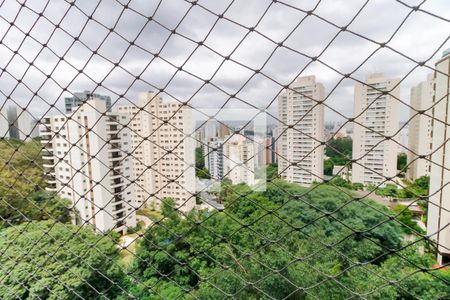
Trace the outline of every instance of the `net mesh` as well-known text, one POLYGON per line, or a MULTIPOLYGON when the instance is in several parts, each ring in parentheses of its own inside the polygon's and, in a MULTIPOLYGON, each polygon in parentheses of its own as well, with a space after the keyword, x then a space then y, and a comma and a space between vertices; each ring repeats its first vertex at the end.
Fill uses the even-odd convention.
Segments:
POLYGON ((221 299, 446 299, 450 297, 448 262, 449 214, 446 150, 448 125, 448 59, 435 64, 448 43, 449 22, 445 1, 249 1, 27 1, 0 1, 0 129, 2 135, 0 165, 0 299, 221 299), (401 139, 409 125, 409 137, 428 128, 426 150, 401 139), (359 156, 355 142, 357 134, 367 136, 359 156), (431 100, 426 108, 413 102, 416 94, 431 100), (426 164, 426 176, 408 175, 421 164, 426 164), (402 91, 424 80, 427 74, 434 74, 423 84, 406 93, 402 91), (379 74, 363 77, 384 67, 390 80, 379 74), (304 101, 300 108, 286 104, 291 99, 304 101), (336 122, 323 128, 323 114, 336 122), (366 182, 352 181, 359 169, 366 182), (365 104, 356 105, 358 93, 364 93, 365 104), (265 131, 262 137, 258 135, 261 116, 265 131), (294 117, 286 117, 298 109, 303 110, 294 117), (304 185, 295 176, 308 178, 304 185), (389 163, 396 170, 385 172, 389 163), (346 137, 353 129, 353 140, 346 137))

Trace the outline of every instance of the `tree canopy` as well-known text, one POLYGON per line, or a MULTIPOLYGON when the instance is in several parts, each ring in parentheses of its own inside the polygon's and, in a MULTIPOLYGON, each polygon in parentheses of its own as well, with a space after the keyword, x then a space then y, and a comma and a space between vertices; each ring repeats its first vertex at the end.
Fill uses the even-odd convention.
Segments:
POLYGON ((53 193, 49 193, 44 190, 46 183, 42 165, 42 161, 40 152, 41 148, 39 141, 24 142, 13 140, 0 140, 0 226, 7 226, 31 220, 45 220, 50 219, 62 222, 68 222, 70 219, 70 201, 62 198, 53 193))
POLYGON ((376 299, 400 299, 415 298, 432 299, 450 292, 448 271, 431 271, 438 279, 428 273, 417 272, 418 268, 431 268, 434 260, 430 254, 420 254, 420 243, 403 248, 404 244, 402 227, 390 217, 394 213, 370 200, 352 201, 350 196, 335 187, 323 185, 308 190, 276 178, 264 192, 255 192, 243 184, 230 187, 221 196, 226 209, 220 213, 209 211, 192 211, 185 218, 171 207, 164 208, 165 218, 145 234, 136 252, 137 256, 129 271, 137 279, 129 283, 129 292, 139 299, 191 298, 216 299, 226 296, 236 299, 284 299, 347 299, 357 294, 376 299), (433 294, 428 291, 427 286, 432 286, 433 294), (390 281, 400 280, 397 284, 389 284, 390 281))
POLYGON ((349 137, 344 137, 328 140, 325 149, 325 155, 330 158, 334 165, 343 165, 347 164, 350 160, 352 156, 352 139, 349 137))
POLYGON ((100 293, 111 299, 124 291, 121 285, 123 281, 123 274, 122 269, 118 264, 118 250, 111 237, 97 235, 89 227, 81 228, 71 225, 56 223, 48 221, 26 223, 0 230, 0 266, 1 270, 0 285, 0 299, 7 299, 97 299, 100 293))
POLYGON ((397 170, 398 170, 402 172, 406 172, 407 166, 407 154, 405 153, 401 153, 397 155, 397 170))
MULTIPOLYGON (((165 199, 161 208, 163 217, 156 219, 137 244, 136 255, 128 267, 120 265, 116 236, 95 234, 89 227, 82 228, 67 224, 70 220, 69 202, 43 190, 45 183, 39 159, 30 163, 30 157, 39 157, 39 146, 35 143, 1 141, 0 152, 3 158, 0 191, 0 215, 4 228, 0 227, 0 299, 28 298, 37 299, 109 298, 127 299, 131 296, 140 299, 218 299, 226 297, 236 299, 342 299, 358 297, 374 299, 435 299, 450 294, 450 272, 445 270, 433 270, 435 260, 424 241, 408 244, 404 235, 414 233, 409 227, 417 228, 410 212, 400 205, 392 211, 368 199, 354 201, 350 191, 363 188, 338 176, 329 183, 304 188, 278 178, 275 164, 266 168, 268 182, 266 191, 254 191, 244 184, 233 185, 228 178, 222 179, 221 189, 216 195, 225 208, 221 211, 198 210, 182 213, 176 210, 174 199, 165 199)), ((428 194, 429 179, 423 176, 408 186, 417 195, 428 194)), ((403 191, 388 185, 381 192, 399 195, 403 191)))

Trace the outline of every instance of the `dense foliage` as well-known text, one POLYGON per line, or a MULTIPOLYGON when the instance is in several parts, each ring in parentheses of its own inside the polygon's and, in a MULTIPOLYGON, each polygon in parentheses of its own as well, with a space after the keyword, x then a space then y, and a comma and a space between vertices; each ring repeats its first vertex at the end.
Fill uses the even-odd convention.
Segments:
POLYGON ((205 155, 203 149, 203 147, 198 147, 196 148, 195 149, 195 166, 197 170, 199 170, 205 168, 205 161, 204 159, 205 155))
POLYGON ((397 170, 398 170, 402 172, 406 172, 407 166, 407 154, 405 153, 401 153, 397 155, 397 170))
POLYGON ((339 138, 328 140, 325 149, 325 155, 330 158, 334 165, 344 165, 348 163, 351 159, 352 155, 352 139, 349 137, 342 137, 344 138, 339 138))
POLYGON ((338 176, 334 176, 330 183, 332 186, 341 187, 352 190, 363 190, 364 188, 364 184, 360 183, 354 183, 341 177, 342 176, 336 175, 338 176))
POLYGON ((205 165, 205 154, 203 148, 204 147, 198 147, 196 148, 195 149, 195 163, 196 173, 196 177, 204 179, 210 179, 211 177, 208 170, 205 165))
POLYGON ((260 167, 255 170, 255 178, 259 179, 263 179, 264 178, 268 181, 274 180, 274 179, 278 178, 278 165, 276 164, 269 164, 260 167))
POLYGON ((406 183, 404 188, 400 188, 395 184, 388 183, 383 187, 375 189, 376 194, 383 196, 403 199, 404 198, 415 198, 423 196, 427 196, 429 192, 429 177, 423 176, 410 183, 406 183))
MULTIPOLYGON (((278 178, 276 164, 265 167, 268 183, 266 192, 254 192, 246 184, 234 185, 224 177, 220 190, 216 195, 226 208, 223 212, 193 210, 186 217, 174 209, 174 202, 167 198, 162 207, 162 217, 152 218, 155 222, 140 240, 133 260, 126 276, 119 262, 117 237, 96 235, 89 227, 81 228, 67 224, 70 220, 69 202, 43 190, 45 182, 42 173, 38 142, 24 143, 12 141, 0 141, 1 164, 0 213, 2 223, 0 227, 0 299, 26 298, 39 299, 109 298, 129 299, 131 295, 139 299, 220 299, 226 297, 237 299, 345 299, 355 297, 374 299, 435 299, 450 294, 450 271, 431 269, 435 261, 423 243, 416 243, 403 249, 405 235, 414 232, 407 227, 417 228, 410 211, 399 205, 392 211, 373 202, 367 207, 368 200, 355 201, 340 189, 358 190, 364 188, 362 184, 352 183, 338 176, 328 184, 304 188, 286 182, 278 178), (398 213, 397 219, 408 226, 401 226, 391 218, 398 213)), ((428 195, 429 178, 423 177, 408 185, 408 191, 388 186, 376 192, 395 195, 410 192, 415 195, 428 195)), ((134 232, 142 229, 138 226, 129 230, 134 232)), ((197 159, 198 167, 205 164, 197 159)), ((202 152, 196 151, 198 159, 202 152)))
POLYGON ((393 209, 394 212, 398 215, 397 219, 404 225, 402 226, 405 233, 410 234, 414 232, 420 233, 423 234, 425 233, 417 224, 413 219, 413 215, 411 211, 412 210, 409 210, 407 206, 401 204, 397 204, 393 209))
POLYGON ((221 194, 227 208, 224 212, 192 211, 186 219, 171 207, 166 206, 163 212, 165 219, 148 231, 137 250, 137 257, 131 267, 130 272, 136 280, 128 282, 129 291, 140 299, 194 298, 205 299, 220 299, 226 296, 236 299, 318 299, 348 299, 358 294, 371 299, 435 299, 450 292, 449 273, 444 271, 417 272, 418 268, 431 268, 435 261, 430 254, 420 254, 418 243, 399 251, 403 244, 403 229, 389 217, 394 214, 387 209, 372 202, 369 204, 383 213, 368 208, 365 201, 351 201, 351 197, 330 186, 319 186, 309 190, 275 179, 265 192, 253 192, 243 184, 234 186, 221 194), (395 249, 402 255, 395 254, 395 249))
POLYGON ((327 159, 325 160, 324 161, 324 175, 331 176, 333 175, 333 171, 334 165, 333 161, 331 159, 327 159))
POLYGON ((69 211, 70 201, 61 198, 54 194, 45 192, 45 179, 42 167, 41 148, 39 141, 22 142, 14 140, 0 140, 0 227, 32 220, 44 220, 48 219, 57 220, 61 222, 66 222, 70 220, 70 213, 69 211))
POLYGON ((103 293, 104 297, 112 298, 121 293, 121 284, 124 275, 117 263, 118 251, 113 240, 108 236, 98 236, 89 228, 78 228, 71 225, 55 223, 51 221, 41 221, 22 224, 4 229, 0 231, 0 266, 1 270, 0 285, 0 299, 99 299, 99 293, 103 293))

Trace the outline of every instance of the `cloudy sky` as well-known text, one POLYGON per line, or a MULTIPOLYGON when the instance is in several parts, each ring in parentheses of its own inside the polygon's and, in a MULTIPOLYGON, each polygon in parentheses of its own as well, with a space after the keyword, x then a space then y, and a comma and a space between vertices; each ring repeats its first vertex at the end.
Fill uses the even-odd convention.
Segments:
MULTIPOLYGON (((27 105, 33 115, 53 114, 63 110, 63 97, 77 91, 90 90, 109 95, 119 104, 136 102, 139 92, 164 89, 165 97, 187 101, 199 108, 221 107, 225 103, 227 108, 247 108, 247 103, 276 113, 276 97, 284 85, 290 83, 299 75, 313 75, 325 86, 327 98, 326 120, 338 120, 353 115, 353 91, 355 80, 364 80, 366 73, 383 72, 388 77, 404 79, 401 84, 401 100, 409 104, 410 87, 425 79, 444 50, 450 47, 449 39, 450 29, 450 5, 448 0, 341 0, 303 1, 285 0, 279 1, 257 0, 199 0, 196 5, 184 0, 103 0, 99 1, 85 0, 73 1, 53 0, 2 0, 0 4, 0 103, 27 105), (427 61, 424 67, 418 67, 415 61, 427 61), (410 7, 421 4, 420 9, 414 12, 410 7), (380 48, 379 43, 387 42, 387 47, 380 48), (351 78, 342 79, 346 73, 351 73, 351 78), (319 57, 315 62, 310 57, 319 57)), ((406 119, 409 109, 402 105, 401 118, 406 119)))

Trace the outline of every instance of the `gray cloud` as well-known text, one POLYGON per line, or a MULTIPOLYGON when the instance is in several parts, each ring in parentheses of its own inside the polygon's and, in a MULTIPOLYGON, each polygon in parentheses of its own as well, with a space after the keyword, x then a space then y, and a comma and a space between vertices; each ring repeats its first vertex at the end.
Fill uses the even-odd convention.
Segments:
MULTIPOLYGON (((50 107, 44 102, 55 103, 62 110, 62 87, 72 92, 88 89, 107 94, 117 100, 117 94, 124 94, 128 99, 119 102, 136 101, 139 93, 167 86, 165 92, 179 99, 191 99, 196 107, 220 107, 233 94, 251 104, 262 107, 268 106, 285 84, 289 83, 305 68, 301 75, 314 74, 325 86, 328 96, 326 104, 349 118, 353 113, 353 80, 348 79, 340 82, 342 76, 320 62, 312 62, 301 54, 316 56, 323 52, 321 61, 342 73, 356 72, 352 76, 362 81, 368 72, 384 72, 389 77, 404 78, 417 64, 386 48, 379 50, 359 68, 371 53, 378 49, 378 45, 348 32, 343 32, 315 16, 308 16, 303 12, 314 8, 318 1, 282 1, 300 9, 294 9, 280 2, 253 0, 237 0, 226 10, 231 1, 200 0, 195 7, 183 0, 164 1, 157 7, 158 1, 132 0, 125 10, 122 1, 102 0, 99 5, 94 1, 76 1, 72 7, 68 1, 56 0, 46 7, 41 0, 26 1, 24 7, 14 0, 5 0, 0 6, 0 67, 7 70, 0 75, 0 101, 4 102, 7 95, 19 103, 27 103, 32 99, 31 111, 36 115, 45 113, 50 107), (295 53, 284 47, 280 48, 270 40, 278 42, 287 39, 284 44, 302 54, 295 53), (247 35, 248 30, 228 20, 250 27, 255 26, 256 31, 247 35), (219 88, 209 84, 198 90, 204 83, 194 76, 208 80, 214 75, 210 82, 219 88), (273 80, 239 65, 255 69, 262 68, 261 72, 273 80), (204 40, 204 46, 199 47, 195 42, 204 40), (46 101, 33 97, 34 91, 46 101), (216 15, 223 13, 225 18, 218 20, 216 15), (230 54, 233 61, 222 61, 230 54), (170 33, 182 21, 175 34, 170 33), (135 76, 140 74, 142 79, 135 82, 135 76), (305 17, 299 28, 294 27, 305 17), (158 53, 159 57, 155 59, 152 53, 158 53), (87 62, 97 48, 97 53, 87 62), (41 18, 34 12, 43 13, 41 18), (338 87, 329 94, 338 82, 338 87), (114 32, 108 31, 115 25, 114 32), (14 20, 14 27, 8 24, 14 20), (183 72, 177 69, 183 65, 183 72), (46 78, 51 73, 52 80, 46 78), (135 46, 128 43, 134 40, 135 46), (93 13, 93 19, 87 19, 93 13)), ((411 14, 388 45, 415 60, 421 61, 433 56, 427 65, 431 67, 449 43, 440 46, 448 38, 450 23, 418 11, 411 14)), ((369 2, 348 29, 378 42, 385 42, 405 19, 410 9, 396 1, 380 0, 369 2)), ((346 26, 366 1, 352 0, 320 1, 315 13, 338 26, 346 26)), ((401 98, 408 104, 410 87, 425 79, 430 70, 421 66, 402 81, 401 98)), ((450 8, 446 0, 426 1, 422 8, 442 16, 450 16, 450 8)), ((246 107, 235 99, 229 102, 229 107, 246 107)), ((327 119, 339 119, 338 115, 327 110, 327 119)), ((402 110, 402 120, 408 116, 407 107, 402 110)), ((276 101, 270 108, 271 113, 276 111, 276 101)), ((408 1, 408 5, 416 5, 420 1, 408 1)))

